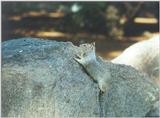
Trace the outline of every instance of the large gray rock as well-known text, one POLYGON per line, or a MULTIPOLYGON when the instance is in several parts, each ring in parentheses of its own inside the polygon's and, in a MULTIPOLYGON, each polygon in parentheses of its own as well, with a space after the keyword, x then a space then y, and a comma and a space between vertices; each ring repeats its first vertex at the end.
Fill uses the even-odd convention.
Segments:
POLYGON ((42 40, 27 38, 22 38, 24 39, 19 39, 3 42, 2 47, 2 116, 8 117, 13 116, 18 117, 16 116, 27 117, 47 117, 45 118, 68 116, 72 117, 81 116, 91 116, 98 117, 100 113, 99 103, 98 96, 99 90, 97 86, 87 75, 77 63, 72 59, 75 54, 79 50, 69 42, 59 42, 46 40, 42 40))
MULTIPOLYGON (((116 64, 108 63, 108 65, 112 72, 113 76, 120 79, 113 82, 112 86, 107 93, 101 94, 98 87, 97 83, 92 80, 86 73, 82 67, 73 59, 76 54, 83 50, 67 42, 60 42, 28 38, 23 38, 21 39, 11 40, 2 43, 2 111, 2 116, 9 117, 44 117, 48 118, 53 117, 66 117, 64 116, 73 117, 85 117, 114 116, 144 116, 149 111, 153 104, 157 101, 158 93, 158 89, 152 82, 147 79, 142 79, 141 81, 146 88, 143 93, 142 87, 136 86, 132 86, 132 82, 136 85, 134 80, 131 79, 140 75, 138 71, 127 66, 121 65, 116 66, 116 64), (127 76, 130 81, 123 81, 127 76)), ((141 76, 146 76, 142 74, 141 76)))

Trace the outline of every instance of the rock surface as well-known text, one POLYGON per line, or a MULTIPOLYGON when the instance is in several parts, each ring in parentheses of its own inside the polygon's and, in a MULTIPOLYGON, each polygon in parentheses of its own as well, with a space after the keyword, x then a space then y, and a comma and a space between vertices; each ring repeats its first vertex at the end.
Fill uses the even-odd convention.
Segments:
MULTIPOLYGON (((112 116, 144 116, 149 110, 152 105, 157 99, 158 94, 157 89, 149 80, 146 85, 146 92, 148 89, 148 94, 144 93, 139 86, 135 87, 135 91, 130 91, 131 86, 127 86, 128 84, 121 80, 123 79, 123 74, 120 76, 116 73, 114 77, 118 75, 119 81, 115 81, 115 83, 108 93, 101 95, 97 84, 88 76, 84 70, 73 58, 81 49, 75 46, 68 42, 58 42, 54 41, 44 40, 29 38, 23 38, 14 40, 6 41, 2 43, 2 78, 1 82, 2 88, 2 117, 44 117, 48 118, 55 117, 89 117, 112 116), (138 92, 138 95, 145 95, 146 99, 142 103, 142 96, 136 96, 138 92)), ((126 67, 121 71, 128 74, 124 74, 124 76, 129 76, 136 73, 136 70, 127 72, 130 67, 126 67)), ((109 64, 112 71, 119 71, 123 66, 117 68, 116 64, 109 64)), ((141 80, 143 81, 145 86, 145 80, 141 80)))
POLYGON ((98 97, 99 90, 89 77, 85 74, 80 66, 72 59, 78 49, 69 42, 60 42, 44 40, 33 39, 27 38, 22 38, 24 39, 19 39, 3 42, 2 47, 2 110, 2 116, 8 117, 13 116, 18 117, 16 116, 27 117, 47 117, 45 118, 68 116, 72 117, 81 116, 91 116, 98 117, 100 113, 98 97))

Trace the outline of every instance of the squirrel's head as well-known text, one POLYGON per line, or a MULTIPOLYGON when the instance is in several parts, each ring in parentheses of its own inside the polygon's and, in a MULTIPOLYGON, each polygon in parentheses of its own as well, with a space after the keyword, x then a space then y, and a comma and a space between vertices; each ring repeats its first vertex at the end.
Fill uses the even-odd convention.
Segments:
POLYGON ((94 43, 88 44, 84 44, 80 45, 80 46, 81 51, 79 55, 78 53, 74 59, 78 62, 84 66, 91 62, 96 60, 95 47, 95 41, 94 43))

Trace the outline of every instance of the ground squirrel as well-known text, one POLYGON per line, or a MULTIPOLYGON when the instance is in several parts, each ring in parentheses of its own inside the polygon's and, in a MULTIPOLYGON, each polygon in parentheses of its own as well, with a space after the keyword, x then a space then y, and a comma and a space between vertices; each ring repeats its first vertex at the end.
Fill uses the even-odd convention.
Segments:
POLYGON ((96 56, 95 49, 95 43, 91 43, 93 44, 84 44, 80 45, 80 52, 73 58, 81 65, 82 65, 89 75, 96 81, 97 81, 100 89, 106 96, 109 103, 105 103, 107 109, 108 110, 104 112, 109 116, 120 116, 121 113, 125 116, 156 116, 159 108, 154 108, 153 106, 155 103, 159 98, 159 91, 158 87, 154 84, 153 83, 145 73, 141 72, 130 66, 129 66, 122 64, 115 64, 111 62, 104 60, 100 57, 96 56), (116 108, 120 108, 122 111, 117 110, 113 110, 116 108), (132 108, 128 107, 133 104, 132 108), (117 104, 113 104, 115 103, 115 100, 117 104), (112 115, 109 113, 113 113, 112 115), (112 92, 113 94, 110 93, 112 92))
POLYGON ((79 47, 83 49, 80 54, 77 54, 75 58, 74 58, 77 62, 83 66, 92 78, 98 82, 99 87, 101 91, 105 92, 107 88, 108 86, 109 88, 109 82, 110 84, 109 80, 111 79, 110 71, 104 66, 106 65, 103 65, 97 61, 96 55, 95 52, 95 43, 91 43, 93 44, 85 44, 79 45, 81 46, 79 47))

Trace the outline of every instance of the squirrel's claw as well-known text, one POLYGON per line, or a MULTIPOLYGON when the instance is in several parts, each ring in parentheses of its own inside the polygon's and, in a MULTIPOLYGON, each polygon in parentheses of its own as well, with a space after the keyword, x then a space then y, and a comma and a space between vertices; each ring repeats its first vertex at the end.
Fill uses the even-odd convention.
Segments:
POLYGON ((85 64, 84 60, 85 62, 83 55, 83 53, 79 53, 81 54, 76 54, 76 57, 75 55, 74 60, 78 62, 79 64, 84 65, 85 64))
POLYGON ((76 55, 76 57, 75 58, 80 60, 81 58, 81 56, 80 55, 76 55))
POLYGON ((75 60, 80 63, 81 61, 81 56, 80 55, 76 55, 76 57, 74 57, 74 61, 75 60))
POLYGON ((74 60, 78 62, 81 60, 76 57, 74 57, 74 60))

